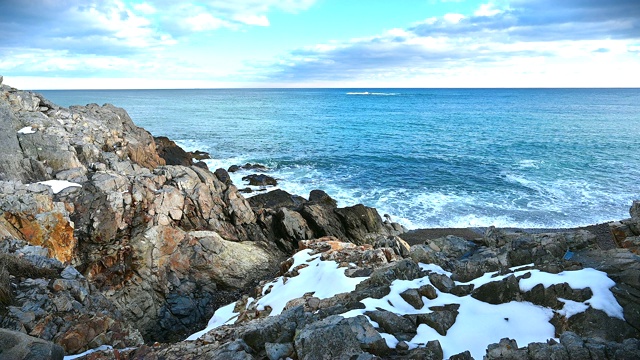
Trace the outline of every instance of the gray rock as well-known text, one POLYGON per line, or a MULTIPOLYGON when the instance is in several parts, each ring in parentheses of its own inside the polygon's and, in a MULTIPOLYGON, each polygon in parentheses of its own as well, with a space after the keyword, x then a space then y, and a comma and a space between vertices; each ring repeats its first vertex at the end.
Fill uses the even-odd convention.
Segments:
POLYGON ((419 347, 409 351, 405 358, 412 360, 443 360, 443 351, 440 344, 438 340, 434 340, 428 342, 425 347, 419 347))
POLYGON ((337 206, 337 202, 328 195, 328 194, 321 190, 312 190, 309 195, 309 203, 322 205, 325 206, 332 208, 336 208, 337 206))
POLYGON ((263 174, 252 174, 242 177, 243 182, 244 181, 248 181, 250 186, 273 186, 277 185, 277 180, 274 178, 270 176, 263 174))
POLYGON ((34 359, 51 360, 62 360, 65 354, 63 349, 59 345, 27 335, 23 333, 0 328, 0 358, 10 360, 30 360, 34 359))
POLYGON ((515 276, 511 275, 502 280, 487 283, 474 290, 471 294, 472 297, 478 300, 491 304, 500 304, 520 300, 520 294, 519 283, 515 276))
POLYGON ((296 208, 307 202, 305 199, 299 196, 290 194, 282 189, 277 189, 263 194, 256 195, 248 199, 248 200, 252 208, 265 208, 278 209, 283 207, 290 208, 296 208))
POLYGON ((265 349, 267 357, 271 360, 276 360, 289 358, 293 358, 295 355, 295 351, 294 344, 289 342, 290 343, 265 343, 265 349))
POLYGON ((416 326, 412 321, 406 318, 389 311, 383 310, 377 310, 373 311, 369 311, 364 314, 372 320, 376 322, 384 332, 394 335, 399 338, 406 338, 406 340, 410 340, 409 334, 416 335, 416 326))
MULTIPOLYGON (((500 340, 499 344, 490 344, 487 349, 485 358, 488 359, 520 360, 528 360, 528 352, 527 348, 518 348, 517 342, 514 340, 505 338, 500 340)), ((587 357, 581 359, 588 359, 588 354, 587 357)))
POLYGON ((385 356, 390 352, 386 342, 378 332, 374 328, 365 316, 360 315, 352 318, 345 318, 341 323, 347 324, 355 335, 360 344, 361 348, 366 352, 380 356, 385 356))
POLYGON ((443 274, 431 273, 429 275, 429 279, 433 286, 442 292, 450 293, 452 289, 456 286, 453 280, 448 276, 443 274))
POLYGON ((431 284, 427 284, 420 287, 418 290, 419 295, 423 296, 430 300, 437 298, 437 292, 435 288, 431 284))
POLYGON ((449 356, 449 360, 472 360, 474 359, 469 351, 465 351, 458 354, 452 355, 450 358, 449 356))
POLYGON ((424 303, 421 295, 417 289, 409 289, 400 294, 400 295, 405 301, 411 305, 416 309, 421 309, 424 305, 424 303))
POLYGON ((266 343, 286 343, 293 342, 296 329, 300 326, 304 325, 304 315, 302 306, 298 306, 291 309, 284 311, 281 315, 273 317, 269 317, 251 322, 243 331, 241 338, 252 348, 256 351, 260 351, 264 348, 266 343))
POLYGON ((458 314, 457 307, 446 306, 444 307, 432 307, 430 308, 433 312, 426 314, 418 314, 416 318, 418 324, 425 324, 430 327, 437 331, 441 335, 446 336, 448 329, 455 324, 456 319, 458 314))
POLYGON ((356 335, 351 329, 348 323, 342 322, 343 317, 337 316, 331 316, 320 321, 314 322, 306 326, 299 330, 295 337, 295 347, 297 351, 298 359, 303 360, 328 359, 350 359, 363 353, 356 335))
POLYGON ((256 358, 252 354, 251 348, 241 340, 239 339, 229 343, 227 343, 211 353, 209 358, 219 360, 253 360, 256 358))

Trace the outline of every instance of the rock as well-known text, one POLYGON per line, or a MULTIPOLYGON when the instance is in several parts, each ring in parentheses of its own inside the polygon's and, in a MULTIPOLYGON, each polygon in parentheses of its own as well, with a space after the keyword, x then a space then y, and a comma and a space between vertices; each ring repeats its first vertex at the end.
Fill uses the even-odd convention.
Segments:
POLYGON ((292 195, 281 189, 277 189, 266 193, 257 195, 247 199, 253 208, 265 208, 278 209, 283 207, 290 208, 296 208, 305 203, 306 203, 306 200, 300 196, 292 195))
POLYGON ((511 275, 502 280, 487 283, 474 290, 471 294, 472 297, 478 300, 491 304, 501 304, 513 301, 518 301, 521 299, 520 292, 519 283, 515 276, 511 275))
POLYGON ((243 182, 244 181, 248 181, 250 186, 273 186, 277 185, 277 180, 274 178, 264 174, 253 174, 242 177, 243 182))
MULTIPOLYGON (((497 344, 492 344, 488 346, 487 351, 485 358, 488 359, 494 359, 517 360, 528 360, 528 352, 526 348, 518 348, 517 341, 505 338, 504 338, 497 344)), ((588 353, 586 357, 578 357, 581 359, 585 359, 589 358, 588 353)))
POLYGON ((380 356, 384 356, 388 354, 390 350, 387 345, 386 341, 382 337, 374 328, 365 316, 360 315, 358 316, 344 319, 340 322, 347 324, 355 335, 360 345, 361 349, 369 353, 380 356))
POLYGON ((299 213, 283 207, 279 209, 276 216, 280 224, 282 233, 288 238, 292 240, 305 240, 313 238, 313 233, 302 216, 299 213))
POLYGON ((441 335, 446 336, 448 329, 453 326, 456 320, 458 313, 457 307, 446 306, 444 307, 432 307, 430 308, 433 312, 426 314, 418 314, 416 318, 418 324, 425 324, 430 327, 437 331, 441 335))
POLYGON ((317 204, 325 206, 332 208, 337 208, 337 202, 328 195, 328 194, 321 190, 312 190, 309 195, 309 202, 313 204, 317 204))
POLYGON ((0 358, 4 359, 21 360, 41 359, 44 360, 62 360, 65 354, 63 348, 50 342, 46 341, 27 335, 23 333, 0 328, 0 358))
POLYGON ((297 351, 298 358, 302 360, 321 359, 349 359, 363 353, 356 335, 351 329, 348 323, 342 321, 343 318, 339 316, 331 316, 320 321, 314 322, 302 328, 295 336, 295 347, 297 351))
POLYGON ((452 289, 456 286, 453 280, 449 277, 447 275, 435 273, 431 273, 429 276, 429 280, 433 285, 436 288, 442 292, 450 293, 452 289))
POLYGON ((362 203, 354 206, 336 209, 335 211, 338 215, 346 231, 346 235, 355 243, 359 245, 367 242, 367 234, 384 234, 385 230, 382 224, 382 220, 377 211, 373 208, 365 207, 362 203))
POLYGON ((356 286, 356 291, 362 290, 367 288, 384 286, 388 286, 395 280, 413 280, 424 276, 424 274, 418 265, 410 259, 406 259, 378 268, 372 273, 369 278, 363 281, 356 286))
POLYGON ((474 359, 469 351, 465 351, 458 354, 452 355, 450 358, 449 356, 449 360, 472 360, 474 359))
POLYGON ((575 333, 583 337, 598 338, 610 341, 620 342, 628 338, 636 338, 640 337, 638 330, 632 327, 627 323, 621 319, 610 317, 602 311, 590 308, 583 312, 572 316, 568 320, 567 330, 575 333), (593 324, 599 324, 594 327, 593 324))
POLYGON ((287 343, 265 343, 265 348, 266 354, 269 360, 276 360, 289 358, 293 358, 295 351, 294 344, 289 342, 287 343))
POLYGON ((385 332, 393 335, 400 339, 410 340, 416 333, 416 328, 412 321, 406 318, 389 311, 383 310, 377 310, 375 311, 370 311, 365 313, 371 320, 376 322, 385 332))
POLYGON ((408 289, 400 294, 401 297, 408 303, 418 310, 425 306, 423 300, 422 302, 422 297, 418 290, 416 289, 408 289))
POLYGON ((432 340, 427 343, 425 347, 419 347, 409 351, 405 358, 415 360, 427 360, 425 359, 434 360, 442 360, 444 355, 440 344, 438 340, 432 340))
POLYGON ((264 348, 266 343, 289 343, 294 341, 294 337, 296 333, 297 328, 305 325, 306 319, 301 305, 293 308, 286 310, 279 316, 260 319, 250 323, 243 331, 241 337, 250 347, 256 351, 260 351, 264 348))
POLYGON ((388 248, 392 249, 395 254, 403 258, 408 257, 410 253, 410 246, 404 240, 397 236, 378 236, 373 243, 374 248, 388 248))
POLYGON ((436 290, 432 285, 428 284, 420 287, 418 290, 419 295, 427 297, 427 299, 432 300, 436 298, 437 294, 436 290))
POLYGON ((319 204, 311 204, 305 203, 300 209, 300 213, 307 222, 307 223, 317 237, 332 236, 342 240, 346 240, 348 239, 343 226, 339 218, 333 209, 319 204))
POLYGON ((163 136, 154 137, 154 139, 158 155, 165 160, 166 165, 176 165, 191 166, 193 163, 193 158, 191 153, 185 151, 173 141, 168 138, 163 136))
POLYGON ((216 169, 214 173, 219 180, 226 185, 231 185, 232 183, 232 181, 228 172, 221 168, 217 169, 216 169))
POLYGON ((190 154, 194 160, 202 160, 211 159, 210 154, 206 152, 197 150, 190 152, 190 154))
POLYGON ((472 242, 456 236, 450 235, 443 238, 439 238, 432 240, 428 240, 428 245, 433 248, 435 247, 439 251, 445 253, 447 257, 452 258, 458 259, 468 257, 476 250, 477 246, 472 242))

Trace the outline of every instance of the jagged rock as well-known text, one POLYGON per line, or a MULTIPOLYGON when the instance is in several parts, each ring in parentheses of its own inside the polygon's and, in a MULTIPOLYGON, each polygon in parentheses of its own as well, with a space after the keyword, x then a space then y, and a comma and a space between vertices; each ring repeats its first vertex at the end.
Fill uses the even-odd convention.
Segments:
POLYGON ((436 298, 437 298, 437 294, 436 290, 432 285, 428 284, 420 287, 418 290, 419 295, 427 297, 427 299, 432 300, 436 298))
POLYGON ((282 233, 288 238, 292 240, 305 240, 313 238, 313 233, 302 216, 299 213, 286 208, 280 208, 278 211, 276 216, 280 224, 282 233))
POLYGON ((501 280, 487 283, 474 290, 471 294, 472 297, 481 301, 491 304, 501 304, 513 301, 519 301, 521 297, 520 294, 519 283, 515 276, 511 275, 501 280))
MULTIPOLYGON (((523 348, 518 348, 517 342, 514 340, 505 338, 500 340, 499 344, 492 344, 488 346, 487 351, 486 358, 489 359, 521 360, 528 360, 528 353, 527 349, 523 348)), ((579 357, 579 359, 584 359, 589 358, 588 353, 586 357, 579 357)))
POLYGON ((348 239, 340 220, 332 208, 327 207, 320 204, 303 204, 300 209, 300 213, 305 219, 307 223, 317 237, 329 236, 333 236, 339 239, 346 240, 348 239))
POLYGON ((394 335, 400 339, 410 340, 416 333, 416 326, 411 320, 386 310, 377 310, 375 311, 370 311, 365 313, 370 319, 374 321, 386 332, 394 335))
POLYGON ((393 250, 394 254, 398 255, 403 258, 408 257, 410 253, 410 245, 398 236, 381 236, 377 237, 373 243, 374 248, 389 248, 393 250))
POLYGON ((232 184, 232 181, 228 173, 228 172, 221 168, 214 170, 214 173, 219 180, 227 186, 232 184))
POLYGON ((358 316, 344 319, 340 322, 347 324, 355 335, 360 344, 361 349, 369 353, 380 356, 384 356, 388 354, 390 350, 387 345, 386 341, 382 337, 374 328, 365 316, 360 315, 358 316))
POLYGON ((176 165, 191 166, 193 163, 193 158, 191 154, 185 151, 173 141, 168 138, 163 136, 154 137, 154 141, 156 146, 157 154, 165 161, 166 165, 176 165))
POLYGON ((457 259, 466 257, 470 255, 478 247, 472 242, 456 236, 449 235, 443 238, 440 238, 428 241, 428 245, 433 249, 445 253, 448 257, 457 259))
POLYGON ((312 190, 309 195, 309 203, 323 205, 332 208, 337 208, 337 202, 332 198, 325 192, 321 190, 312 190))
POLYGON ((67 353, 72 354, 80 352, 105 344, 109 344, 118 347, 136 346, 142 343, 141 335, 127 323, 116 307, 112 304, 76 270, 70 266, 64 267, 58 262, 51 263, 52 268, 38 268, 39 255, 21 256, 24 242, 17 241, 10 247, 4 250, 12 253, 0 255, 0 267, 7 268, 14 276, 11 281, 14 291, 14 295, 7 308, 8 312, 0 316, 0 325, 5 328, 26 332, 33 336, 54 342, 62 346, 67 353))
POLYGON ((249 323, 241 336, 244 341, 256 351, 260 351, 264 348, 266 343, 289 343, 294 341, 294 337, 297 328, 304 325, 306 321, 302 306, 298 306, 285 311, 280 315, 276 317, 269 317, 249 323))
POLYGON ((419 347, 409 351, 405 358, 412 360, 443 360, 443 352, 440 344, 438 340, 434 340, 428 342, 425 347, 419 347))
POLYGON ((535 304, 555 309, 562 308, 563 303, 558 300, 558 298, 566 299, 579 302, 583 302, 591 298, 592 292, 590 288, 580 289, 573 289, 566 283, 561 284, 557 284, 546 287, 541 284, 536 285, 529 291, 522 294, 522 300, 531 302, 535 304))
POLYGON ((450 358, 449 356, 449 360, 474 360, 474 359, 469 351, 465 351, 458 354, 452 355, 450 358))
POLYGON ((459 305, 457 304, 448 305, 439 307, 429 307, 433 312, 426 314, 418 314, 416 317, 416 324, 425 324, 435 330, 440 334, 444 336, 446 335, 449 328, 454 325, 458 314, 459 305))
POLYGON ((64 262, 71 262, 77 242, 74 233, 73 223, 70 219, 69 210, 74 208, 61 202, 55 201, 51 190, 47 187, 42 185, 32 186, 26 186, 19 183, 5 182, 0 197, 0 228, 4 228, 6 233, 25 241, 32 245, 42 246, 48 250, 50 256, 64 262))
POLYGON ((417 289, 408 289, 400 294, 400 295, 405 301, 411 305, 416 309, 420 309, 425 306, 421 295, 417 289))
POLYGON ((0 328, 0 358, 4 359, 21 360, 41 359, 42 360, 62 360, 65 354, 63 348, 51 342, 39 339, 20 332, 0 328))
POLYGON ((381 218, 376 209, 367 207, 361 204, 355 205, 355 206, 336 209, 335 211, 340 218, 344 226, 347 237, 357 244, 361 244, 365 242, 368 234, 380 234, 385 233, 381 218))
POLYGON ((251 174, 243 177, 242 178, 243 181, 248 181, 250 186, 273 186, 277 185, 277 180, 274 178, 270 176, 263 174, 251 174))
POLYGON ((211 159, 211 157, 209 153, 203 151, 197 150, 194 151, 189 153, 195 161, 196 160, 202 160, 211 159))
POLYGON ((435 273, 429 274, 429 279, 433 286, 442 292, 450 293, 452 289, 456 286, 453 280, 449 277, 447 275, 435 273))
POLYGON ((572 316, 567 321, 567 330, 574 332, 582 337, 597 338, 603 339, 609 341, 621 342, 625 339, 630 338, 640 338, 640 332, 621 319, 610 317, 602 311, 590 308, 583 312, 572 316), (598 324, 598 326, 593 326, 593 324, 598 324))
POLYGON ((405 259, 377 269, 371 274, 369 278, 365 280, 356 286, 356 291, 357 291, 369 288, 385 286, 387 287, 395 280, 413 280, 424 276, 424 274, 418 265, 410 259, 405 259))
POLYGON ((248 199, 249 202, 253 208, 265 208, 278 209, 283 207, 290 208, 296 208, 305 203, 307 201, 300 196, 292 195, 281 189, 277 189, 272 191, 254 196, 248 199))
POLYGON ((621 343, 603 340, 599 338, 585 340, 576 334, 571 332, 565 332, 560 337, 560 344, 551 339, 546 343, 531 343, 527 347, 519 348, 514 340, 508 339, 503 339, 497 344, 489 345, 485 359, 489 360, 498 359, 529 359, 534 360, 561 359, 636 359, 640 354, 640 340, 633 338, 625 340, 621 343))
POLYGON ((228 171, 231 172, 236 172, 243 169, 244 170, 251 170, 266 171, 270 170, 265 166, 260 164, 256 164, 246 163, 246 164, 239 166, 241 165, 233 165, 229 167, 228 171))
POLYGON ((302 360, 323 359, 350 359, 363 353, 356 335, 351 329, 351 326, 339 316, 330 316, 320 321, 314 322, 302 328, 295 336, 295 347, 297 351, 298 358, 302 360))
POLYGON ((290 342, 285 343, 265 343, 265 349, 267 357, 271 360, 276 360, 289 358, 293 358, 295 355, 295 351, 294 344, 290 342))

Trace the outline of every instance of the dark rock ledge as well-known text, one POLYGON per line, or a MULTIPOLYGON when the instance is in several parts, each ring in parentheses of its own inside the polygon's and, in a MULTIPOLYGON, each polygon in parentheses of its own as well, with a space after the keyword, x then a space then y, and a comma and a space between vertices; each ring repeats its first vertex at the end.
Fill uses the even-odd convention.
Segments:
MULTIPOLYGON (((533 268, 555 273, 590 266, 605 272, 617 283, 611 290, 623 309, 625 321, 592 309, 568 319, 558 315, 551 320, 560 341, 521 346, 508 338, 488 347, 486 359, 588 358, 621 359, 640 357, 638 337, 640 326, 640 264, 637 255, 640 232, 640 203, 633 203, 631 218, 612 224, 617 246, 605 251, 592 231, 583 230, 535 234, 492 229, 472 240, 447 235, 418 242, 414 236, 411 246, 401 238, 405 229, 382 219, 376 210, 360 205, 339 209, 329 195, 317 190, 305 198, 278 190, 244 199, 223 168, 212 172, 193 163, 193 157, 170 140, 155 138, 135 125, 124 110, 108 104, 62 108, 35 94, 0 85, 0 256, 0 357, 58 359, 64 353, 75 354, 106 344, 117 349, 86 356, 93 359, 189 359, 342 358, 439 359, 444 356, 438 340, 410 350, 407 343, 418 326, 430 326, 443 335, 455 324, 459 309, 448 305, 432 308, 428 314, 404 316, 378 310, 367 314, 381 327, 375 328, 363 315, 346 319, 338 314, 362 307, 361 299, 385 297, 394 279, 414 279, 425 275, 417 263, 434 263, 451 272, 451 276, 431 274, 428 279, 434 284, 406 291, 401 297, 417 308, 443 291, 492 303, 527 301, 558 309, 560 298, 580 301, 590 294, 559 286, 521 292, 509 277, 486 288, 456 285, 454 281, 468 281, 488 271, 506 272, 509 267, 533 263, 533 268), (289 256, 300 248, 310 248, 347 268, 349 276, 370 276, 353 291, 321 300, 309 294, 291 301, 281 315, 268 317, 269 312, 247 306, 248 296, 258 297, 257 285, 280 273, 291 277, 289 256), (183 342, 185 336, 203 328, 217 307, 235 301, 241 313, 235 324, 216 328, 197 341, 183 342), (57 191, 36 182, 51 180, 69 181, 82 185, 57 191), (382 331, 393 334, 400 342, 391 349, 380 335, 382 331), (564 259, 568 248, 575 254, 569 261, 564 259)), ((452 358, 470 358, 464 352, 452 358)))

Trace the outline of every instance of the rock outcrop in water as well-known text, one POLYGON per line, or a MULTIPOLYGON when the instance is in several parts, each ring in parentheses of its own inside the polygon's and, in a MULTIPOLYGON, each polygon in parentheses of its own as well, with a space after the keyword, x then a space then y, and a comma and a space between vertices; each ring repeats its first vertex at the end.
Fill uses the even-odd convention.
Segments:
POLYGON ((223 168, 213 172, 194 164, 191 156, 168 139, 157 139, 133 123, 125 111, 110 105, 58 107, 39 95, 0 85, 0 143, 4 145, 0 159, 0 327, 0 354, 15 354, 14 358, 59 358, 61 349, 69 355, 107 344, 121 350, 92 353, 91 358, 154 359, 170 358, 261 359, 376 358, 413 359, 470 358, 469 351, 451 355, 449 345, 433 340, 416 345, 411 340, 426 330, 445 337, 457 331, 466 312, 461 299, 497 305, 523 301, 535 304, 554 314, 550 321, 558 340, 520 345, 513 339, 498 340, 486 348, 486 359, 598 358, 603 360, 640 357, 640 263, 636 254, 640 225, 640 203, 633 203, 631 218, 611 225, 620 248, 602 250, 594 234, 586 230, 533 234, 492 229, 472 240, 451 236, 409 244, 402 239, 403 227, 383 220, 375 209, 359 205, 341 208, 323 191, 314 191, 306 198, 276 190, 244 199, 223 168), (280 311, 268 294, 306 274, 306 268, 320 264, 289 257, 299 249, 332 264, 348 279, 360 279, 351 291, 321 297, 319 289, 290 297, 280 311), (537 272, 579 271, 587 266, 604 272, 617 283, 610 289, 624 316, 613 316, 597 304, 588 304, 594 293, 588 288, 575 289, 565 283, 522 289, 518 284, 537 272), (235 317, 196 340, 171 343, 203 328, 215 310, 230 302, 235 317), (463 283, 489 272, 501 278, 478 286, 463 283), (417 283, 404 289, 391 301, 388 296, 400 281, 417 283), (583 310, 571 315, 562 311, 568 300, 583 310), (387 299, 384 307, 367 307, 379 299, 387 299), (437 305, 430 302, 445 298, 456 301, 437 305), (281 283, 270 279, 279 274, 281 283), (393 311, 402 304, 406 311, 393 311))

